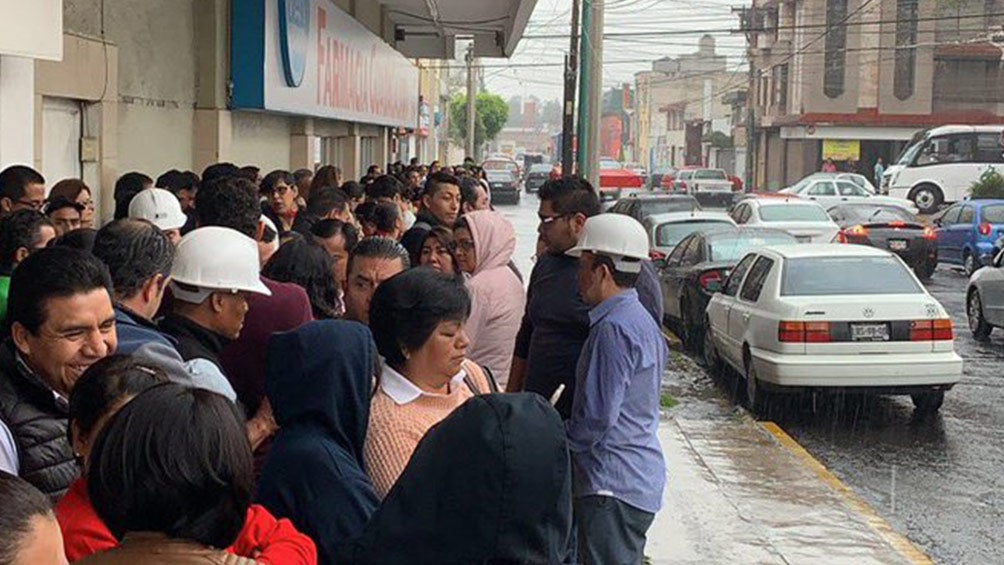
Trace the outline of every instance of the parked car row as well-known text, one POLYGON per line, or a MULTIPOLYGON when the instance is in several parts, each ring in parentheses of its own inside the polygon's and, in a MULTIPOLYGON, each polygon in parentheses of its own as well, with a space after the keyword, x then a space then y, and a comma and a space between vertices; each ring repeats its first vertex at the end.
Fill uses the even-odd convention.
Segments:
MULTIPOLYGON (((940 409, 945 393, 961 378, 962 360, 955 352, 952 324, 942 306, 926 291, 920 279, 929 277, 939 259, 937 233, 899 203, 878 199, 839 203, 828 210, 819 202, 792 194, 743 196, 728 214, 702 210, 694 194, 637 196, 619 200, 610 210, 641 220, 650 238, 652 259, 658 271, 665 308, 664 323, 678 335, 687 348, 704 352, 704 359, 714 371, 728 367, 744 378, 748 404, 759 416, 767 413, 776 394, 836 390, 870 394, 910 394, 918 411, 931 413, 940 409)), ((997 323, 1004 327, 1004 268, 997 271, 1001 308, 989 314, 982 289, 973 291, 971 324, 987 334, 997 323)), ((993 278, 986 272, 974 284, 993 278)))

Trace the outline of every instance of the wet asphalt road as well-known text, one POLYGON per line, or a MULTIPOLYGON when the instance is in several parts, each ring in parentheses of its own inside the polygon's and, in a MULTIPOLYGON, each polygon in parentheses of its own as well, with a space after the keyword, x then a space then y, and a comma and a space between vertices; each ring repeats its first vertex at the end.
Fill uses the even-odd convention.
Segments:
MULTIPOLYGON (((941 267, 927 286, 954 318, 957 350, 965 361, 963 381, 948 393, 940 415, 926 419, 915 418, 909 397, 832 397, 802 398, 771 416, 780 426, 857 493, 865 498, 881 516, 939 563, 1004 563, 1004 428, 1004 330, 996 330, 988 343, 975 342, 967 328, 964 299, 967 280, 961 273, 941 267)), ((671 371, 664 388, 681 402, 674 410, 687 417, 731 419, 739 409, 733 391, 742 385, 734 378, 713 380, 674 350, 676 371, 671 371)), ((496 208, 514 223, 518 237, 515 261, 528 280, 535 250, 538 198, 525 192, 519 206, 500 205, 496 208)))

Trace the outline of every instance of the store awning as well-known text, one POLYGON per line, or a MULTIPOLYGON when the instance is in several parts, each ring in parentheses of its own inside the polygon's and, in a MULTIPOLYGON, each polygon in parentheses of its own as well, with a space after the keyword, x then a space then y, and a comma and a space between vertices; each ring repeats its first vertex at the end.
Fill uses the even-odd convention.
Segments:
POLYGON ((475 57, 511 57, 523 33, 537 0, 383 0, 384 12, 394 26, 395 48, 407 57, 417 58, 450 59, 455 57, 456 38, 473 38, 475 57))

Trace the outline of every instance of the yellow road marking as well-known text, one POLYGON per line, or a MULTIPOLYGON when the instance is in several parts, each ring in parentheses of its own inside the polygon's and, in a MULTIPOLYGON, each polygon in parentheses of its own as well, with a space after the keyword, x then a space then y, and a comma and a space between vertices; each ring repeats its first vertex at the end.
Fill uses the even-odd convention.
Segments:
POLYGON ((817 474, 820 479, 843 497, 846 502, 855 510, 864 517, 868 525, 907 560, 914 564, 929 564, 933 565, 934 561, 905 537, 894 530, 891 525, 878 515, 868 502, 854 492, 775 423, 771 422, 758 422, 762 427, 776 438, 784 448, 817 474))

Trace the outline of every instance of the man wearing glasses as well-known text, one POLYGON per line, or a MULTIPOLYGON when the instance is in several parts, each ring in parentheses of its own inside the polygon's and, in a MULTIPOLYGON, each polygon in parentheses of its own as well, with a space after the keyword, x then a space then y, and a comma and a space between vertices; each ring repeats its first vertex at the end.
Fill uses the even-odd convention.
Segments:
POLYGON ((13 165, 0 172, 0 217, 5 217, 15 211, 24 209, 41 210, 45 202, 45 181, 41 174, 29 167, 20 165, 13 165))
MULTIPOLYGON (((575 383, 575 369, 581 351, 590 330, 589 309, 578 292, 578 261, 564 254, 579 243, 587 218, 600 214, 600 202, 595 190, 589 182, 578 177, 569 176, 546 182, 539 191, 540 203, 538 213, 540 220, 538 231, 542 243, 546 249, 535 265, 529 281, 526 309, 517 338, 507 392, 533 391, 550 399, 562 384, 564 389, 554 406, 565 420, 570 416, 575 383)), ((636 286, 641 302, 652 316, 661 323, 662 317, 661 295, 656 275, 649 262, 645 261, 636 286)), ((624 221, 636 221, 625 215, 624 221)))

